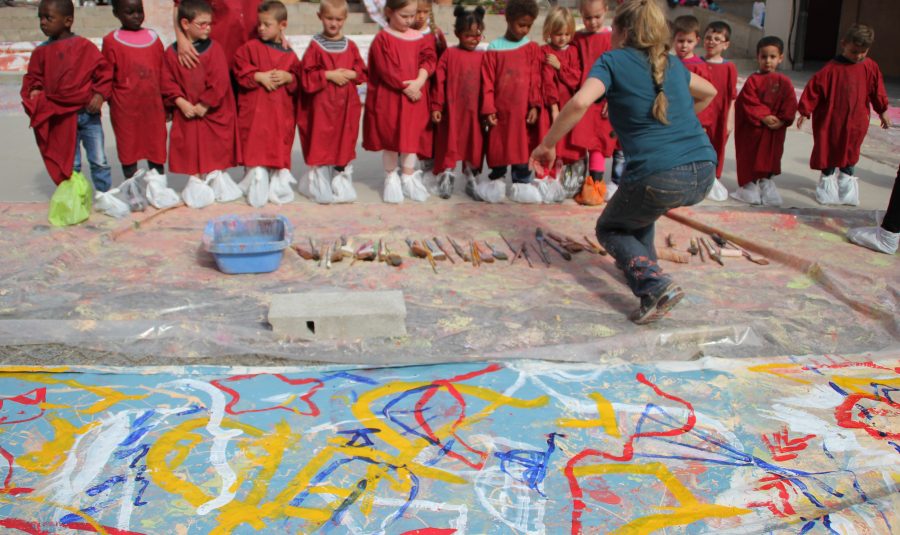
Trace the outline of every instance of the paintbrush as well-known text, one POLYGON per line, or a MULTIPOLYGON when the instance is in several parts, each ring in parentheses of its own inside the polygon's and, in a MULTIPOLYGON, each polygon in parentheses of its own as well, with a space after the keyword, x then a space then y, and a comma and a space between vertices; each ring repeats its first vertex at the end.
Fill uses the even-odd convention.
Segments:
POLYGON ((398 254, 390 252, 389 248, 387 246, 383 241, 382 246, 385 252, 384 257, 385 262, 390 265, 395 267, 399 267, 403 262, 402 257, 398 254))
POLYGON ((666 243, 668 247, 673 248, 673 249, 677 247, 677 244, 673 234, 669 233, 666 237, 666 243))
POLYGON ((549 268, 551 264, 549 257, 545 250, 540 249, 538 246, 531 242, 531 245, 535 252, 538 256, 545 264, 545 266, 549 268))
POLYGON ((406 242, 410 249, 411 255, 420 258, 428 258, 428 252, 419 242, 415 242, 410 238, 406 238, 406 242))
POLYGON ((474 240, 473 243, 478 252, 480 262, 493 263, 494 261, 494 256, 486 247, 481 244, 476 240, 474 240))
POLYGON ((450 243, 457 255, 465 262, 470 262, 471 258, 469 254, 467 254, 465 250, 454 240, 449 236, 447 236, 447 239, 450 243))
POLYGON ((690 238, 690 246, 687 250, 691 255, 692 256, 697 256, 699 252, 699 250, 696 238, 690 238))
POLYGON ((456 264, 454 259, 453 256, 443 243, 437 236, 432 239, 437 246, 446 256, 452 264, 456 264))
POLYGON ((510 258, 505 253, 499 250, 492 244, 486 241, 484 242, 491 251, 492 255, 496 260, 501 261, 507 260, 510 258))
POLYGON ((303 249, 300 245, 294 244, 292 248, 299 256, 305 260, 314 260, 314 255, 309 250, 303 249))
POLYGON ((447 259, 447 255, 433 242, 430 240, 427 239, 423 240, 425 245, 429 250, 435 260, 439 261, 443 261, 447 259))
POLYGON ((701 237, 700 240, 702 244, 706 249, 708 256, 714 261, 720 265, 724 267, 724 263, 719 255, 713 247, 705 237, 701 237))
POLYGON ((527 247, 527 242, 523 242, 520 248, 520 255, 524 257, 530 269, 534 267, 529 255, 527 247))
POLYGON ((474 242, 470 240, 469 245, 471 253, 473 266, 477 267, 481 265, 481 260, 479 252, 474 242))
POLYGON ((589 248, 594 252, 602 256, 606 256, 608 254, 606 250, 601 246, 597 243, 593 241, 585 235, 583 237, 589 248))
POLYGON ((355 255, 351 244, 349 240, 345 235, 341 235, 340 238, 341 245, 340 249, 342 256, 347 258, 351 258, 355 255))
POLYGON ((341 244, 339 240, 335 240, 332 245, 330 259, 331 262, 341 262, 344 257, 343 252, 341 248, 341 244))
POLYGON ((554 250, 564 258, 565 260, 570 261, 572 260, 572 256, 569 252, 564 250, 553 241, 546 239, 544 234, 541 228, 536 228, 536 240, 543 246, 545 244, 554 250))

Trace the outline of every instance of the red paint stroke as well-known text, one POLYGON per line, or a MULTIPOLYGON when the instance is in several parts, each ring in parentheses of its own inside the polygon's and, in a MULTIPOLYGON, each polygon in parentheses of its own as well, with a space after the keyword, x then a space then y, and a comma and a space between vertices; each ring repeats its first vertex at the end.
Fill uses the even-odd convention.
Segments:
POLYGON ((886 371, 898 372, 898 369, 885 367, 870 361, 864 362, 841 362, 826 364, 815 363, 812 365, 802 367, 802 370, 807 371, 814 371, 824 369, 829 369, 860 368, 867 368, 886 371))
POLYGON ((841 427, 855 429, 862 429, 876 439, 888 439, 895 440, 900 439, 900 431, 896 432, 882 431, 865 421, 867 413, 885 416, 893 414, 895 417, 900 416, 900 404, 894 402, 887 398, 865 393, 849 394, 842 403, 835 410, 835 420, 841 427), (860 401, 865 399, 886 405, 886 407, 866 407, 860 404, 860 401), (859 416, 861 420, 854 419, 854 415, 859 416), (860 411, 854 414, 856 410, 860 411))
POLYGON ((773 489, 778 489, 778 498, 781 503, 781 510, 773 500, 751 502, 747 504, 747 507, 765 507, 776 516, 782 517, 786 517, 797 514, 790 502, 790 493, 788 489, 795 494, 797 493, 793 485, 792 481, 776 474, 771 474, 760 479, 760 483, 766 483, 754 489, 760 491, 767 491, 773 489))
POLYGON ((683 426, 665 431, 654 431, 635 433, 631 434, 624 446, 621 456, 598 450, 587 449, 577 454, 568 461, 564 471, 569 483, 570 490, 573 500, 572 521, 571 534, 576 535, 582 533, 582 525, 581 518, 586 505, 583 499, 583 492, 577 479, 574 474, 574 467, 583 460, 589 457, 600 457, 610 460, 622 462, 632 461, 633 455, 633 444, 636 439, 644 437, 672 437, 684 434, 693 429, 696 423, 696 418, 692 404, 683 399, 665 392, 647 379, 643 373, 638 373, 636 377, 637 381, 649 387, 659 396, 685 406, 688 412, 687 420, 683 426))
POLYGON ((453 528, 433 528, 429 527, 405 532, 400 535, 451 535, 456 534, 457 530, 453 528))
MULTIPOLYGON (((85 522, 86 523, 68 523, 64 525, 65 528, 74 530, 94 533, 98 533, 97 528, 90 524, 85 522)), ((146 535, 142 533, 128 530, 122 530, 106 526, 100 526, 108 535, 146 535)))
POLYGON ((4 494, 16 496, 17 495, 33 492, 34 489, 30 488, 18 488, 12 487, 12 483, 14 460, 14 456, 0 445, 0 456, 8 463, 8 471, 3 483, 3 487, 0 490, 0 495, 4 494))
POLYGON ((622 503, 622 499, 605 485, 602 480, 599 480, 598 487, 587 491, 588 495, 595 501, 612 505, 618 505, 622 503))
POLYGON ((798 456, 796 452, 802 451, 807 448, 809 440, 817 436, 813 434, 795 438, 790 438, 788 429, 785 425, 780 432, 772 433, 772 437, 771 442, 767 435, 763 434, 760 436, 772 455, 772 459, 776 461, 785 461, 794 459, 798 456))
POLYGON ((501 370, 501 366, 497 364, 492 364, 483 369, 460 375, 448 379, 436 380, 432 384, 435 388, 426 390, 416 404, 414 413, 417 423, 423 431, 432 441, 441 445, 433 430, 423 416, 423 411, 426 405, 442 388, 446 388, 448 394, 456 400, 460 409, 460 413, 456 420, 451 424, 451 434, 460 445, 470 452, 478 456, 481 462, 473 462, 456 452, 451 450, 447 451, 446 456, 457 460, 474 469, 479 470, 485 466, 488 456, 487 452, 473 448, 460 437, 456 433, 457 428, 464 423, 466 416, 466 402, 463 396, 452 383, 461 382, 501 370))
MULTIPOLYGON (((32 390, 25 394, 21 394, 10 397, 0 397, 0 410, 3 410, 5 404, 10 403, 28 406, 39 406, 46 402, 46 387, 41 387, 32 390)), ((40 407, 40 412, 32 417, 18 420, 12 420, 5 416, 0 416, 0 425, 7 425, 28 422, 38 419, 45 413, 44 409, 40 407)), ((25 414, 24 410, 18 414, 25 414)))
POLYGON ((250 374, 233 376, 222 380, 212 380, 211 384, 231 396, 231 400, 226 405, 226 412, 233 415, 264 412, 275 410, 283 410, 306 416, 318 416, 320 412, 319 408, 311 400, 313 395, 325 385, 321 380, 312 378, 290 379, 280 374, 266 374, 250 374), (291 386, 298 386, 310 384, 315 385, 298 399, 307 405, 309 412, 304 412, 281 405, 277 405, 263 408, 234 411, 234 406, 241 401, 241 396, 237 391, 223 385, 222 382, 238 382, 252 379, 261 375, 270 375, 291 386))
POLYGON ((30 535, 50 535, 51 532, 43 530, 40 526, 40 524, 35 522, 29 522, 21 519, 9 518, 0 519, 0 527, 14 529, 30 535))

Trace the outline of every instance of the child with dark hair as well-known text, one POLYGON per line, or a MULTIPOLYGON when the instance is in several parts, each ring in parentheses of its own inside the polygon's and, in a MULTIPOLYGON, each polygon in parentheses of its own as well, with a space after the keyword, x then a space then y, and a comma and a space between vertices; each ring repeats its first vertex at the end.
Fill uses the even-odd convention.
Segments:
POLYGON ((300 192, 321 204, 353 202, 357 197, 352 183, 353 167, 350 163, 356 158, 356 149, 362 107, 356 87, 366 82, 367 70, 356 44, 341 32, 347 17, 348 7, 346 0, 321 0, 318 13, 323 29, 321 33, 314 35, 303 57, 299 75, 302 90, 297 111, 297 123, 305 162, 311 169, 300 178, 300 192))
POLYGON ((538 7, 535 0, 509 0, 505 12, 507 27, 505 35, 490 43, 482 66, 483 98, 481 111, 488 125, 486 164, 491 168, 489 180, 475 184, 472 192, 477 200, 500 202, 505 196, 505 179, 507 168, 511 166, 512 184, 510 199, 524 203, 540 203, 542 199, 528 166, 530 150, 539 143, 537 125, 542 100, 541 89, 541 53, 539 45, 529 40, 527 36, 538 14, 538 7))
POLYGON ((80 143, 84 145, 91 168, 91 179, 97 192, 107 192, 111 186, 110 169, 106 158, 100 112, 102 104, 110 95, 112 84, 112 69, 95 45, 85 38, 73 34, 71 30, 74 19, 74 7, 71 0, 42 0, 37 10, 41 31, 49 38, 34 50, 22 83, 21 97, 43 159, 51 179, 58 185, 81 169, 80 143))
POLYGON ((295 94, 299 87, 293 73, 299 69, 299 59, 282 39, 287 25, 287 10, 280 0, 267 0, 258 7, 258 38, 246 42, 236 51, 232 72, 239 86, 237 102, 237 122, 242 161, 246 174, 241 186, 251 204, 258 207, 264 205, 267 200, 281 205, 294 199, 291 185, 297 182, 290 172, 295 120, 295 94))
POLYGON ((837 204, 858 205, 858 185, 853 169, 859 159, 861 145, 868 130, 870 105, 879 116, 882 129, 890 128, 891 122, 887 112, 889 103, 880 69, 867 55, 874 41, 874 31, 866 25, 858 24, 852 26, 841 41, 841 52, 809 80, 800 99, 798 127, 811 116, 813 121, 814 146, 810 159, 810 168, 822 171, 815 195, 819 203, 827 205, 837 204))
POLYGON ((121 21, 121 28, 108 33, 103 39, 102 54, 113 68, 113 87, 109 103, 111 123, 115 134, 117 152, 126 180, 137 175, 139 160, 147 160, 148 171, 141 173, 146 181, 160 182, 165 186, 165 171, 167 131, 166 126, 166 112, 161 95, 160 80, 163 64, 164 48, 158 35, 153 30, 143 28, 144 12, 142 0, 112 0, 113 15, 121 21))
POLYGON ((191 175, 181 196, 187 205, 194 208, 202 208, 217 201, 224 202, 235 199, 233 183, 225 170, 241 160, 236 143, 235 106, 227 62, 223 48, 209 37, 212 20, 212 9, 205 0, 182 0, 179 6, 179 26, 199 54, 199 65, 190 69, 180 64, 176 42, 166 50, 161 85, 162 95, 167 108, 175 111, 170 132, 169 165, 171 172, 191 175))
POLYGON ((470 11, 458 5, 453 12, 456 18, 454 31, 459 43, 457 47, 448 48, 438 62, 431 91, 431 120, 436 125, 435 136, 434 173, 437 178, 437 191, 439 196, 446 199, 452 195, 454 180, 453 171, 458 161, 463 161, 462 167, 468 190, 474 187, 475 178, 481 171, 484 152, 484 129, 480 119, 481 72, 484 52, 477 50, 484 30, 484 8, 478 7, 470 11))
POLYGON ((728 197, 728 191, 721 183, 727 141, 734 127, 734 103, 737 96, 737 70, 735 64, 726 60, 723 55, 730 45, 731 28, 727 23, 720 21, 713 21, 707 27, 704 33, 705 60, 709 70, 709 80, 717 90, 717 94, 711 105, 701 112, 698 116, 717 154, 716 180, 707 197, 712 200, 725 201, 728 197))
POLYGON ((673 49, 676 55, 690 72, 697 74, 705 79, 710 79, 709 68, 704 59, 694 53, 695 48, 701 41, 699 20, 695 17, 691 15, 678 16, 672 23, 673 45, 673 49))
POLYGON ((739 189, 730 195, 734 199, 754 205, 781 206, 782 200, 772 179, 781 173, 781 163, 787 127, 793 123, 797 108, 797 102, 793 86, 789 78, 776 70, 783 59, 784 43, 779 37, 768 36, 761 39, 757 45, 758 70, 747 79, 736 101, 735 122, 735 146, 739 189))

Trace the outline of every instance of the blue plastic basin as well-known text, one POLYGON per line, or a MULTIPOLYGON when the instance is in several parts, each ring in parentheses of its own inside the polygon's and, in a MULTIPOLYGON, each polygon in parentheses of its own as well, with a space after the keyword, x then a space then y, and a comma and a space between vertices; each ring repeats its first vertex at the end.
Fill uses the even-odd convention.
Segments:
POLYGON ((220 271, 227 274, 256 273, 265 273, 278 270, 284 249, 290 245, 292 237, 292 228, 287 218, 279 215, 228 215, 208 221, 205 228, 202 241, 205 249, 213 255, 220 271))

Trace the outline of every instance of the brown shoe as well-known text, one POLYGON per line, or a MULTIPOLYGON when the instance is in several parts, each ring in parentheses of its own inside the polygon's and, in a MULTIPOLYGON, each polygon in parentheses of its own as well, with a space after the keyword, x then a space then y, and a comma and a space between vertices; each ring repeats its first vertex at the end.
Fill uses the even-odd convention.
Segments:
POLYGON ((665 316, 685 295, 684 291, 675 282, 670 282, 658 294, 643 297, 641 307, 630 314, 629 319, 636 324, 642 325, 654 322, 665 316))

